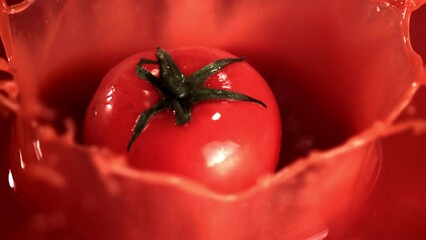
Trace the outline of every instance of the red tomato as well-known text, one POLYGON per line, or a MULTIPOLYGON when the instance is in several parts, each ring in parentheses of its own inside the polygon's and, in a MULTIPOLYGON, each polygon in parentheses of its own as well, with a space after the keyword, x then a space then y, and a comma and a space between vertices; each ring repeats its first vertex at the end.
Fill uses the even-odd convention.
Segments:
POLYGON ((235 192, 251 186, 262 175, 274 172, 278 159, 281 142, 281 131, 279 111, 272 92, 263 78, 247 63, 224 51, 208 48, 193 47, 172 50, 168 56, 166 50, 140 53, 127 58, 116 66, 105 76, 91 102, 86 115, 84 131, 86 144, 104 146, 120 153, 127 154, 130 165, 142 169, 167 172, 196 180, 219 192, 235 192), (196 78, 189 76, 216 60, 233 58, 233 62, 222 65, 198 87, 188 88, 196 78), (205 91, 209 89, 218 94, 237 92, 247 98, 243 101, 206 97, 197 97, 197 93, 205 91), (155 106, 162 101, 166 101, 161 110, 140 127, 140 136, 134 125, 140 115, 155 106), (177 67, 178 80, 168 84, 166 79, 171 74, 175 74, 170 66, 161 67, 147 58, 156 62, 159 55, 172 58, 165 61, 177 67), (143 71, 155 78, 154 82, 147 81, 146 76, 137 76, 136 69, 141 58, 139 72, 143 71), (172 102, 178 104, 188 116, 179 117, 178 110, 172 102), (178 85, 173 89, 159 89, 165 85, 178 85), (177 103, 173 98, 180 98, 183 102, 177 103))

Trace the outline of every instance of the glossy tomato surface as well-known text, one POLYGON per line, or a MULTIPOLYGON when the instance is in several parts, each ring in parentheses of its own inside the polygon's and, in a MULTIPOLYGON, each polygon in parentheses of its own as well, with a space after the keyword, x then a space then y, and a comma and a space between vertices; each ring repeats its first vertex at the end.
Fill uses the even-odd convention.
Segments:
MULTIPOLYGON (((136 120, 140 114, 156 104, 161 96, 152 84, 136 75, 135 70, 140 58, 156 60, 155 52, 144 52, 127 58, 116 66, 106 75, 89 105, 84 128, 86 144, 108 147, 118 153, 126 154, 131 165, 141 169, 161 171, 195 179, 218 191, 229 192, 241 190, 255 183, 258 178, 266 173, 273 173, 277 164, 281 140, 280 116, 273 94, 264 80, 247 62, 234 62, 210 76, 203 85, 206 87, 238 92, 260 100, 268 106, 265 108, 255 102, 225 100, 215 100, 203 101, 195 104, 192 111, 192 120, 184 125, 176 125, 174 110, 165 110, 155 115, 134 143, 130 151, 126 151, 136 120)), ((225 58, 235 58, 235 56, 217 49, 197 47, 191 47, 169 51, 177 66, 187 77, 203 67, 217 60, 225 58)), ((160 70, 157 64, 143 64, 145 69, 158 76, 160 70)))

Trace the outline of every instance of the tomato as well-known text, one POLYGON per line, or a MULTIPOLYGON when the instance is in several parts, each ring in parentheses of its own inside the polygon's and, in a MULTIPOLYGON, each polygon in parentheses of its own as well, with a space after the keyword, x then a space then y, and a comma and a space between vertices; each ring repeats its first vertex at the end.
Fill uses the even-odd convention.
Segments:
POLYGON ((224 192, 232 192, 242 190, 253 184, 262 175, 274 172, 278 159, 281 137, 280 115, 274 96, 264 79, 247 63, 222 50, 199 47, 177 49, 170 52, 160 49, 156 52, 145 52, 134 55, 126 59, 113 68, 103 79, 90 104, 85 118, 84 135, 87 144, 107 147, 118 153, 126 154, 131 165, 139 169, 162 171, 193 179, 217 191, 224 192), (194 85, 200 77, 192 74, 215 61, 222 61, 222 65, 213 70, 213 74, 204 75, 205 81, 200 81, 194 85), (164 58, 160 65, 156 60, 156 55, 164 58), (138 118, 140 123, 144 119, 145 123, 139 125, 134 123, 138 118), (156 78, 150 82, 146 77, 156 78), (214 95, 205 95, 206 91, 214 95), (162 63, 170 64, 162 67, 162 63), (138 67, 139 75, 135 72, 138 67))

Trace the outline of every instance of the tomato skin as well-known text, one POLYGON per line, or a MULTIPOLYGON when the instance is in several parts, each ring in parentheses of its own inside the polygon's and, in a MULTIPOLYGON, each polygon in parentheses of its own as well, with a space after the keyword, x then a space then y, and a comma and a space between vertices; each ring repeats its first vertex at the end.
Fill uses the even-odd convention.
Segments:
MULTIPOLYGON (((237 101, 207 101, 198 103, 192 108, 192 121, 182 126, 176 126, 174 112, 167 110, 155 115, 134 143, 132 148, 128 153, 126 150, 131 134, 132 129, 139 114, 157 103, 161 96, 157 90, 148 82, 135 75, 135 68, 141 57, 156 60, 154 51, 136 54, 126 59, 113 68, 103 79, 88 108, 85 121, 84 131, 86 144, 107 147, 118 153, 123 153, 128 156, 129 164, 139 169, 159 171, 166 172, 193 179, 219 192, 228 193, 242 190, 254 184, 258 178, 264 174, 274 172, 278 159, 281 142, 281 131, 279 110, 272 92, 262 77, 246 62, 233 63, 211 76, 204 84, 208 87, 233 91, 245 94, 260 100, 266 104, 267 109, 256 103, 237 101)), ((220 50, 200 47, 173 49, 170 53, 183 74, 187 76, 214 61, 235 56, 220 50)), ((159 69, 156 64, 148 64, 143 66, 154 75, 158 76, 159 69)))

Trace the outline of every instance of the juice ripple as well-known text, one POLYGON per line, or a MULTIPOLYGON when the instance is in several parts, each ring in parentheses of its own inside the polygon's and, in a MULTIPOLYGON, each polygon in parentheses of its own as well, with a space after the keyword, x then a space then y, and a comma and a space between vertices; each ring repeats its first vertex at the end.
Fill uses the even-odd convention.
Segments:
POLYGON ((19 8, 4 8, 1 14, 1 32, 16 82, 21 90, 21 110, 18 119, 0 119, 1 159, 12 159, 12 164, 1 161, 0 182, 0 234, 7 239, 171 239, 175 238, 196 239, 343 239, 423 239, 426 235, 421 225, 426 213, 423 204, 426 195, 421 171, 425 164, 419 156, 425 156, 424 108, 423 93, 424 71, 421 59, 411 50, 408 21, 412 10, 418 8, 425 1, 307 1, 259 1, 227 3, 223 1, 168 1, 110 1, 106 4, 82 1, 45 1, 24 2, 19 8), (193 182, 167 175, 136 171, 127 167, 122 158, 100 150, 90 150, 73 142, 78 137, 79 127, 91 94, 105 72, 118 61, 131 53, 146 49, 154 49, 157 45, 168 47, 187 45, 203 45, 219 47, 245 57, 267 78, 280 102, 286 136, 283 147, 283 168, 273 177, 264 179, 243 193, 232 195, 220 195, 193 182), (57 135, 45 122, 51 123, 64 134, 57 135), (72 119, 75 124, 63 124, 63 119, 72 119), (39 120, 40 126, 31 125, 33 119, 39 120))

